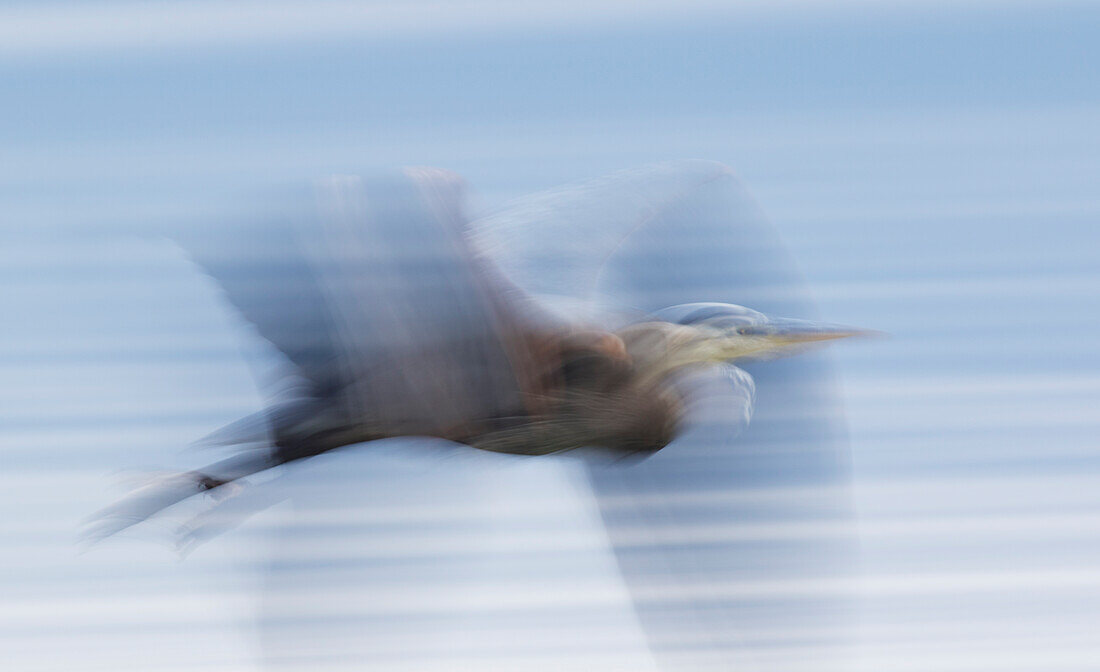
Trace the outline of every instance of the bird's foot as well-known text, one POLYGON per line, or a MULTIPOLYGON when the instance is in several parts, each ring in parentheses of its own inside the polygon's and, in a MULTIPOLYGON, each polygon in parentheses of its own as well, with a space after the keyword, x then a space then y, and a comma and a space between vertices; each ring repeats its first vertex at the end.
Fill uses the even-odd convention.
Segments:
POLYGON ((86 546, 90 546, 159 514, 163 511, 199 493, 210 491, 214 493, 221 489, 226 483, 198 472, 183 472, 146 478, 144 482, 119 501, 98 511, 83 522, 80 541, 86 546))

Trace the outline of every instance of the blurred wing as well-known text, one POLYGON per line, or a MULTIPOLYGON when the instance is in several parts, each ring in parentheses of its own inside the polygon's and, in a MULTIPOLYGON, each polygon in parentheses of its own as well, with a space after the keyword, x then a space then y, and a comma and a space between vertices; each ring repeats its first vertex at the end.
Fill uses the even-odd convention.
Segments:
POLYGON ((501 334, 514 319, 506 294, 469 250, 461 207, 462 187, 459 178, 442 170, 416 169, 388 179, 369 181, 354 177, 332 178, 320 186, 314 202, 290 209, 291 215, 187 239, 185 246, 222 288, 229 300, 258 331, 289 359, 308 386, 308 396, 324 398, 353 418, 366 412, 391 424, 443 428, 514 408, 520 402, 515 379, 501 334))
MULTIPOLYGON (((755 410, 750 426, 744 427, 751 398, 744 374, 716 369, 693 382, 714 393, 700 417, 675 442, 644 462, 623 469, 589 465, 589 477, 626 582, 634 592, 638 614, 662 667, 671 669, 733 669, 760 666, 742 655, 757 634, 807 632, 844 623, 848 603, 840 596, 798 592, 808 572, 827 575, 842 568, 853 550, 848 537, 816 532, 820 520, 845 520, 847 456, 842 424, 827 365, 820 355, 809 355, 745 367, 756 381, 755 410), (685 641, 707 652, 707 660, 685 660, 677 651, 685 641)), ((687 162, 618 173, 604 179, 535 196, 479 224, 488 248, 515 280, 531 291, 648 313, 673 305, 704 301, 728 302, 787 317, 813 317, 804 282, 772 229, 730 171, 714 163, 687 162)))
POLYGON ((756 389, 753 377, 745 370, 729 363, 707 368, 677 382, 688 403, 688 415, 690 424, 715 426, 721 425, 729 440, 736 437, 750 425, 754 411, 756 389))
MULTIPOLYGON (((500 211, 473 223, 478 245, 509 278, 533 296, 572 310, 652 311, 677 303, 676 296, 689 295, 692 301, 728 300, 730 273, 752 282, 736 281, 740 303, 750 302, 741 292, 753 288, 766 273, 775 273, 773 240, 760 213, 727 166, 709 161, 682 161, 626 170, 592 181, 567 186, 523 198, 500 211), (654 263, 676 260, 677 266, 666 265, 649 281, 634 267, 621 269, 622 248, 644 244, 654 263), (700 275, 712 267, 722 267, 723 277, 706 278, 700 275), (675 280, 666 293, 653 282, 659 278, 675 280), (766 258, 756 258, 755 251, 762 247, 766 258)), ((631 263, 648 261, 631 255, 631 263)))

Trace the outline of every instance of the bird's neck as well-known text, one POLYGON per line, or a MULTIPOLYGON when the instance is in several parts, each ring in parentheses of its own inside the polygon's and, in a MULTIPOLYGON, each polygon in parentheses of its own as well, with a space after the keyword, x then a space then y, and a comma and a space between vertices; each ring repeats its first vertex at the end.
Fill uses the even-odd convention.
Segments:
POLYGON ((630 326, 619 332, 632 361, 640 384, 658 384, 670 376, 686 369, 722 362, 737 357, 737 345, 726 338, 715 338, 713 334, 696 327, 660 322, 649 322, 630 326))

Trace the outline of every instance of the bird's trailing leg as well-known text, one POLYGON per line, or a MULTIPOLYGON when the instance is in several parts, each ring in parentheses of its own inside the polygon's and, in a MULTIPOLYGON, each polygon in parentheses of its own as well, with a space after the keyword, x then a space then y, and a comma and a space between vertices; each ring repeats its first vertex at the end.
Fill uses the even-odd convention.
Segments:
POLYGON ((175 530, 175 550, 184 557, 200 545, 240 525, 252 516, 277 504, 288 496, 284 482, 285 476, 280 475, 272 479, 243 485, 243 480, 232 481, 216 488, 214 502, 209 507, 205 508, 175 530))
POLYGON ((202 470, 177 473, 154 478, 134 490, 123 499, 95 513, 84 522, 81 537, 86 544, 93 544, 150 518, 173 506, 202 493, 209 492, 215 502, 219 502, 235 494, 242 487, 239 480, 246 476, 271 468, 278 463, 269 449, 256 449, 212 464, 202 470))
MULTIPOLYGON (((243 482, 244 478, 290 462, 308 458, 342 446, 382 438, 386 435, 355 427, 340 427, 322 432, 310 432, 308 413, 268 415, 287 423, 273 427, 277 440, 274 445, 246 450, 198 470, 160 476, 145 483, 120 501, 101 510, 85 521, 81 535, 84 542, 90 545, 125 530, 199 494, 207 493, 212 503, 211 510, 198 515, 181 532, 180 545, 191 547, 199 537, 206 538, 214 534, 198 533, 196 529, 214 522, 213 508, 233 514, 246 501, 253 507, 265 498, 253 497, 231 505, 227 503, 255 486, 243 482), (291 424, 290 420, 299 420, 306 417, 305 428, 291 424)), ((238 522, 248 517, 237 515, 238 522)), ((215 526, 224 526, 224 519, 215 526)), ((260 506, 254 512, 266 507, 260 506)))

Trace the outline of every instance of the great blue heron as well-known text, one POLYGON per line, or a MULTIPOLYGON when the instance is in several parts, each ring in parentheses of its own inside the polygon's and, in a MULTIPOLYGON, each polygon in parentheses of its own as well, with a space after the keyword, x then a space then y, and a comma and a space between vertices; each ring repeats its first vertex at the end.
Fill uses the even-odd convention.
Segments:
MULTIPOLYGON (((108 536, 201 492, 230 492, 242 477, 348 445, 399 436, 432 436, 490 451, 539 455, 590 447, 622 455, 648 454, 667 446, 681 429, 695 379, 708 376, 725 381, 729 415, 744 425, 752 413, 753 379, 734 364, 742 359, 780 357, 816 342, 852 336, 857 330, 776 318, 729 303, 688 303, 645 312, 621 294, 610 302, 601 287, 615 282, 604 262, 646 223, 671 212, 681 215, 683 239, 697 246, 715 221, 694 226, 691 211, 707 188, 731 179, 727 168, 708 162, 687 162, 622 173, 578 187, 531 198, 472 224, 463 215, 461 182, 454 174, 434 169, 412 169, 380 182, 346 177, 328 179, 319 190, 315 208, 183 242, 193 257, 220 285, 229 301, 285 358, 290 372, 270 408, 212 434, 206 441, 243 447, 235 456, 194 471, 161 478, 94 517, 87 532, 92 539, 108 536)), ((736 231, 737 212, 717 224, 736 231)))

